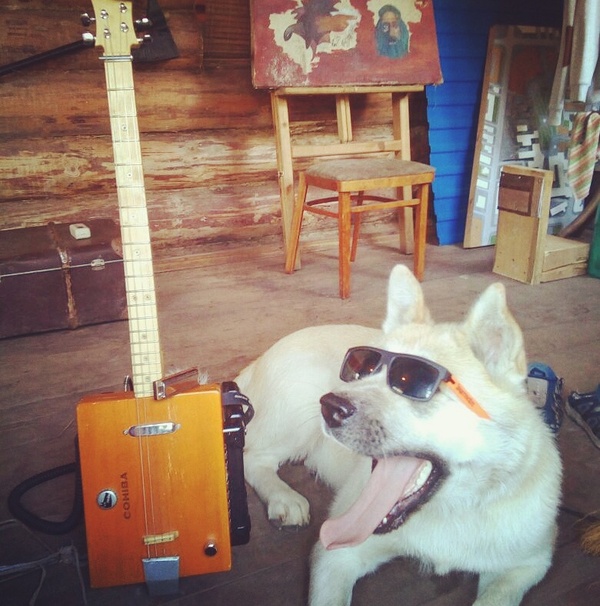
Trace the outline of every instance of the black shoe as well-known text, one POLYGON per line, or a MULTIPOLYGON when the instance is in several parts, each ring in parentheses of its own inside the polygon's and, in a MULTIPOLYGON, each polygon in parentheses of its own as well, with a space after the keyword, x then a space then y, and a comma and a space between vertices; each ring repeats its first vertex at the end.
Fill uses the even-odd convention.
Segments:
POLYGON ((576 422, 581 427, 582 427, 597 448, 600 448, 600 384, 594 392, 582 394, 576 392, 572 392, 569 397, 565 407, 568 416, 576 422))
POLYGON ((600 395, 597 391, 586 393, 579 393, 574 391, 570 394, 569 399, 573 404, 578 403, 576 404, 587 402, 592 402, 600 399, 600 395))

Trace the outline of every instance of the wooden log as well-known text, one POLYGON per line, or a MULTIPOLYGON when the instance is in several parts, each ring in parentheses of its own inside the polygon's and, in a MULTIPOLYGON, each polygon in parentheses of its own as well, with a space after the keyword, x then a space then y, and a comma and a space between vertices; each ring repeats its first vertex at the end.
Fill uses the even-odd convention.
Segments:
MULTIPOLYGON (((220 128, 272 127, 267 92, 252 89, 248 70, 230 72, 226 78, 220 73, 198 73, 183 71, 140 71, 134 68, 134 78, 140 132, 165 132, 220 128)), ((43 80, 31 73, 13 74, 1 84, 2 108, 0 118, 0 137, 29 137, 74 136, 94 134, 109 134, 109 128, 104 71, 99 61, 97 71, 83 71, 76 74, 59 72, 48 73, 43 80)))
MULTIPOLYGON (((244 241, 258 241, 264 237, 280 238, 282 234, 279 189, 275 179, 249 185, 240 183, 223 186, 208 185, 184 189, 169 189, 147 192, 147 201, 153 248, 159 251, 171 248, 195 248, 208 245, 240 243, 244 241)), ((116 191, 100 195, 91 192, 83 196, 53 197, 33 199, 26 202, 5 202, 2 206, 2 229, 11 229, 27 226, 35 226, 52 221, 64 223, 81 222, 100 217, 107 217, 119 221, 116 191)), ((337 222, 307 215, 303 240, 317 240, 327 237, 333 240, 337 237, 337 222)), ((387 213, 373 213, 364 219, 363 234, 369 233, 369 226, 389 224, 392 231, 397 231, 394 212, 387 213)))
MULTIPOLYGON (((191 10, 190 5, 194 3, 194 0, 159 0, 160 7, 165 12, 169 9, 187 9, 191 10)), ((73 0, 52 0, 52 5, 58 9, 65 10, 73 10, 73 0)), ((3 8, 10 10, 15 10, 21 8, 24 4, 23 0, 3 0, 3 8)), ((132 4, 135 10, 144 11, 147 5, 147 0, 132 0, 132 4)), ((28 0, 27 4, 31 3, 36 9, 47 4, 45 0, 32 1, 28 0)), ((92 12, 92 5, 89 1, 89 11, 85 2, 81 8, 77 7, 77 13, 85 11, 92 12)), ((231 0, 244 2, 247 0, 231 0)))
MULTIPOLYGON (((248 69, 231 69, 226 76, 222 72, 153 71, 134 67, 134 77, 140 132, 165 132, 218 128, 272 128, 272 122, 268 92, 253 90, 248 69)), ((25 137, 74 136, 90 134, 109 134, 108 112, 106 98, 104 71, 99 61, 96 69, 76 73, 48 72, 41 81, 37 74, 24 72, 4 77, 2 84, 2 110, 0 114, 0 136, 21 138, 25 137)), ((371 97, 364 100, 359 106, 355 119, 356 126, 389 122, 389 107, 385 100, 371 97)), ((310 102, 294 106, 296 129, 304 129, 312 123, 321 121, 329 125, 332 114, 313 97, 310 102)), ((416 99, 413 127, 426 124, 424 105, 416 99)))
MULTIPOLYGON (((234 138, 228 130, 187 133, 146 133, 141 142, 146 187, 147 191, 214 185, 220 187, 231 184, 247 184, 276 178, 275 150, 271 131, 266 129, 246 130, 243 138, 234 138)), ((54 138, 44 140, 28 139, 22 141, 10 140, 0 145, 0 164, 4 169, 0 176, 0 204, 7 201, 20 201, 64 194, 71 196, 95 195, 112 192, 115 188, 111 137, 107 136, 80 136, 73 140, 54 138)))

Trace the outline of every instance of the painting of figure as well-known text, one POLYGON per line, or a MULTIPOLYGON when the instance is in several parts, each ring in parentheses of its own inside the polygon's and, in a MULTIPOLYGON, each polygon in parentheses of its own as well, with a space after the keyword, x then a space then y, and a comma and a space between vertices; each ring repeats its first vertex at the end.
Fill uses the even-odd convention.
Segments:
POLYGON ((409 51, 409 32, 406 24, 402 19, 401 12, 393 5, 387 4, 378 11, 379 18, 376 27, 376 43, 378 53, 383 56, 396 58, 403 57, 409 51))
POLYGON ((251 6, 252 23, 253 81, 256 88, 274 88, 286 86, 317 86, 391 84, 438 84, 442 82, 432 3, 428 0, 253 0, 251 6))

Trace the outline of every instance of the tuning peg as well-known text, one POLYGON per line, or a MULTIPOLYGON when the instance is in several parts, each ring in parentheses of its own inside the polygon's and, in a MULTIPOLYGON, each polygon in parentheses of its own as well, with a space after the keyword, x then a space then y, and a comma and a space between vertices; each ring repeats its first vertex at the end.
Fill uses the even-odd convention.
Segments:
POLYGON ((93 46, 95 43, 95 36, 89 32, 84 32, 82 35, 83 42, 85 46, 93 46))
POLYGON ((80 17, 83 26, 88 27, 96 22, 96 21, 95 17, 91 17, 88 13, 82 13, 80 17))
POLYGON ((146 18, 148 17, 144 17, 135 21, 135 27, 136 31, 145 31, 150 29, 153 25, 150 19, 146 18))

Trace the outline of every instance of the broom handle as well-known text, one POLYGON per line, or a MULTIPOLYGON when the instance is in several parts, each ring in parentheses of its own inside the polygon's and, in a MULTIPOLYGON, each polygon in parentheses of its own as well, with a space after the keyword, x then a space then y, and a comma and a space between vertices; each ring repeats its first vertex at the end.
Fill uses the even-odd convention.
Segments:
POLYGON ((89 40, 85 37, 78 41, 64 45, 58 47, 3 66, 0 66, 0 76, 42 61, 93 46, 94 42, 93 39, 89 40))

